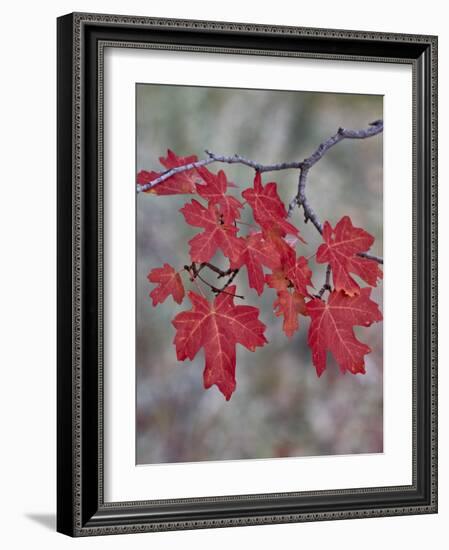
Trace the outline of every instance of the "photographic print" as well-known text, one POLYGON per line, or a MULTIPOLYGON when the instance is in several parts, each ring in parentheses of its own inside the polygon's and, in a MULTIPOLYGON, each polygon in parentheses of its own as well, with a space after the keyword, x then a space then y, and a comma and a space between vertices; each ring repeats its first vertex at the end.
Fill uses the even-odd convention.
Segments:
POLYGON ((73 13, 58 18, 58 480, 57 531, 72 536, 83 536, 437 513, 437 36, 98 14, 73 13))
POLYGON ((136 261, 136 430, 137 464, 145 464, 376 453, 383 452, 383 333, 382 313, 383 161, 383 96, 273 90, 237 89, 139 83, 136 87, 137 256, 136 261))

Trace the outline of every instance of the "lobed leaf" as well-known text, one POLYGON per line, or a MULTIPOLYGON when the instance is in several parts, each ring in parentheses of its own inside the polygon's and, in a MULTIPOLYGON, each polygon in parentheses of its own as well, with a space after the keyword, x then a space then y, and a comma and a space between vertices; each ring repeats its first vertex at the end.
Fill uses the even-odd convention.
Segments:
POLYGON ((211 304, 203 297, 191 291, 188 295, 194 307, 190 310, 177 314, 172 323, 176 330, 174 342, 178 360, 193 359, 201 348, 204 348, 205 366, 203 374, 204 387, 207 389, 213 385, 216 385, 228 401, 236 387, 235 373, 236 363, 236 356, 235 347, 239 343, 251 351, 268 343, 264 335, 265 325, 258 319, 259 309, 251 306, 234 305, 233 298, 236 286, 229 286, 226 293, 220 293, 211 304))

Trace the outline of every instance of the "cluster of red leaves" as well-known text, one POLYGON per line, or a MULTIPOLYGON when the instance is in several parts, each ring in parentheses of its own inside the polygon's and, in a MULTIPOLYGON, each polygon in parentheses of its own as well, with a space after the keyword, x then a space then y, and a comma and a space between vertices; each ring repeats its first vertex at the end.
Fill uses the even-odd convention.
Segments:
MULTIPOLYGON (((202 165, 176 173, 145 191, 157 195, 196 194, 208 204, 193 199, 180 210, 187 224, 202 230, 189 241, 191 264, 209 262, 219 250, 229 262, 229 274, 246 267, 249 287, 261 295, 266 285, 277 292, 273 307, 275 315, 283 318, 283 330, 290 339, 300 327, 300 316, 310 317, 308 340, 318 377, 325 371, 328 350, 343 372, 365 373, 365 355, 372 350, 355 337, 354 326, 368 326, 383 319, 378 307, 370 298, 371 288, 361 288, 351 275, 355 275, 372 287, 383 276, 377 262, 359 255, 373 246, 374 238, 361 228, 354 227, 349 216, 343 217, 333 229, 327 220, 323 228, 323 242, 316 252, 316 262, 330 265, 333 287, 325 301, 321 294, 313 294, 312 271, 305 256, 296 254, 296 242, 306 244, 299 231, 287 218, 287 212, 273 181, 263 185, 260 172, 256 172, 253 185, 241 193, 245 203, 228 194, 228 187, 234 187, 221 169, 216 175, 202 165), (245 204, 251 207, 255 230, 241 236, 238 221, 245 204)), ((240 344, 251 351, 266 344, 265 325, 259 321, 259 308, 234 304, 236 287, 229 285, 210 302, 203 296, 193 291, 187 292, 193 309, 178 313, 172 322, 176 330, 174 342, 178 360, 193 359, 202 347, 205 356, 204 383, 205 389, 215 384, 228 401, 235 389, 236 345, 240 344)), ((149 281, 158 285, 150 294, 154 306, 165 301, 171 295, 176 303, 181 304, 186 294, 180 273, 166 262, 163 267, 153 269, 148 276, 149 281)), ((196 156, 179 157, 169 150, 166 158, 161 157, 159 162, 168 170, 198 161, 196 156)), ((141 185, 150 183, 165 173, 141 171, 136 180, 141 185)), ((189 272, 190 280, 194 280, 196 275, 189 272)))

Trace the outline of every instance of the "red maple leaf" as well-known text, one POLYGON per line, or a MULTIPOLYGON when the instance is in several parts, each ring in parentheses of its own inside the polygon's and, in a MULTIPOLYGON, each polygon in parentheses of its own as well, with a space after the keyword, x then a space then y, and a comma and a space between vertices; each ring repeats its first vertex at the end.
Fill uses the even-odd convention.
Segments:
POLYGON ((273 308, 277 317, 284 316, 283 325, 283 330, 290 339, 299 328, 298 315, 301 314, 306 315, 306 308, 303 295, 296 291, 290 292, 287 290, 280 290, 277 294, 277 300, 273 303, 273 308))
POLYGON ((181 312, 171 321, 177 331, 174 340, 178 360, 193 359, 201 348, 204 348, 205 362, 205 368, 203 373, 204 387, 207 389, 215 384, 228 401, 236 387, 235 373, 236 363, 235 344, 240 344, 252 351, 268 342, 264 337, 265 325, 258 319, 259 309, 251 306, 234 305, 233 296, 236 286, 231 286, 226 290, 230 293, 220 293, 211 304, 203 297, 191 291, 188 295, 194 307, 190 310, 181 312))
POLYGON ((262 265, 275 270, 280 264, 280 257, 278 251, 271 241, 264 240, 263 234, 259 232, 240 239, 244 243, 244 247, 240 255, 237 260, 231 263, 231 269, 240 268, 245 264, 248 275, 248 280, 250 288, 254 288, 259 295, 262 293, 265 282, 265 278, 262 265))
POLYGON ((271 243, 276 250, 280 258, 282 264, 288 262, 291 255, 295 256, 296 253, 294 248, 298 239, 295 237, 293 237, 294 241, 293 243, 290 241, 289 236, 282 236, 285 234, 280 229, 275 227, 268 228, 270 229, 263 228, 262 232, 265 240, 271 243))
MULTIPOLYGON (((138 172, 136 180, 137 184, 144 185, 148 183, 150 183, 161 175, 161 172, 142 170, 138 172)), ((157 186, 144 192, 149 193, 151 192, 155 194, 156 194, 156 190, 157 186)))
MULTIPOLYGON (((203 182, 195 168, 183 171, 173 175, 144 192, 159 195, 190 194, 196 193, 196 184, 203 182)), ((169 149, 166 158, 160 156, 159 160, 164 167, 168 170, 179 166, 183 166, 197 161, 198 159, 196 155, 184 157, 178 157, 174 152, 169 149)), ((164 172, 147 171, 143 170, 137 174, 137 183, 143 185, 151 182, 163 174, 164 172)))
POLYGON ((292 285, 296 288, 296 290, 305 296, 309 294, 307 287, 308 286, 314 287, 311 280, 312 272, 309 267, 307 258, 303 256, 297 257, 295 249, 293 246, 288 245, 282 249, 281 258, 281 262, 286 278, 291 281, 292 285))
POLYGON ((311 281, 312 272, 308 265, 307 259, 303 256, 295 259, 291 258, 286 264, 285 276, 289 279, 296 290, 304 296, 308 296, 309 294, 307 288, 308 286, 313 287, 312 280, 311 281))
POLYGON ((276 269, 270 274, 265 275, 265 280, 268 286, 279 291, 286 290, 292 286, 289 280, 286 276, 284 269, 280 268, 276 269))
POLYGON ((327 302, 315 297, 306 304, 306 311, 311 318, 311 322, 308 335, 308 343, 312 350, 313 363, 319 377, 323 373, 326 367, 326 359, 327 351, 331 352, 342 372, 365 373, 364 356, 371 352, 371 348, 357 339, 352 328, 357 325, 368 327, 374 322, 382 321, 382 315, 376 303, 370 299, 371 289, 367 288, 362 288, 359 295, 349 296, 342 291, 333 291, 329 296, 327 302))
POLYGON ((330 263, 332 270, 332 276, 335 290, 342 290, 351 296, 360 293, 360 287, 355 280, 351 277, 350 273, 357 275, 371 286, 377 286, 377 280, 383 277, 381 269, 376 261, 358 256, 357 253, 368 251, 374 241, 374 237, 361 228, 354 227, 349 216, 344 216, 333 229, 327 220, 324 224, 322 237, 325 243, 320 245, 315 256, 318 263, 330 263))
POLYGON ((226 224, 230 224, 240 217, 240 209, 244 206, 234 197, 226 194, 229 183, 223 170, 220 170, 217 175, 212 173, 204 167, 200 167, 196 170, 206 184, 198 184, 196 188, 199 195, 213 204, 217 204, 220 208, 220 212, 223 216, 223 220, 226 224))
POLYGON ((221 249, 224 255, 232 260, 237 260, 243 248, 243 241, 235 236, 238 231, 236 227, 224 223, 221 215, 215 204, 209 203, 207 209, 194 199, 191 203, 187 203, 184 207, 180 209, 184 216, 187 223, 193 226, 204 228, 204 232, 197 235, 189 241, 190 247, 190 255, 193 262, 208 262, 213 256, 218 249, 221 249))
POLYGON ((277 186, 275 182, 268 183, 264 186, 262 185, 260 172, 256 171, 253 188, 249 188, 243 191, 242 195, 252 208, 255 221, 264 229, 278 228, 285 234, 292 234, 298 236, 302 241, 297 228, 287 221, 287 211, 277 192, 277 186))
POLYGON ((185 293, 183 284, 179 273, 175 271, 175 269, 166 262, 162 268, 155 268, 151 270, 147 277, 150 282, 160 284, 149 294, 152 299, 153 306, 155 306, 159 303, 163 303, 170 294, 176 303, 180 304, 184 297, 185 293))
POLYGON ((266 275, 266 281, 269 286, 279 291, 284 290, 290 287, 294 287, 297 292, 303 296, 309 296, 308 286, 313 287, 311 278, 312 272, 309 267, 307 259, 303 256, 296 258, 296 251, 288 245, 282 251, 280 258, 280 267, 275 268, 272 274, 266 275))

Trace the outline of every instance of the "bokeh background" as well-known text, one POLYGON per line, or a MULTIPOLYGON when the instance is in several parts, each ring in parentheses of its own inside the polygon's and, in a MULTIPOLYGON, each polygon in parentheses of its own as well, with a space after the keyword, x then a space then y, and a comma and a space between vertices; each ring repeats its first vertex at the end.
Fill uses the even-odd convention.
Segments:
MULTIPOLYGON (((204 360, 202 350, 193 361, 178 362, 172 341, 175 332, 170 320, 182 309, 191 309, 188 299, 179 307, 171 298, 154 309, 148 294, 154 287, 146 278, 149 271, 165 262, 180 268, 189 261, 187 242, 198 230, 187 225, 179 211, 189 196, 161 196, 138 194, 137 199, 136 316, 137 322, 136 347, 137 415, 136 452, 138 464, 383 452, 383 426, 382 323, 366 328, 356 328, 356 334, 374 350, 366 358, 366 375, 342 375, 329 354, 327 371, 318 379, 306 341, 309 321, 301 316, 301 329, 289 340, 281 330, 282 320, 272 315, 275 291, 267 288, 261 297, 246 286, 246 269, 237 276, 238 291, 246 296, 245 303, 259 307, 269 344, 253 353, 237 345, 236 390, 228 403, 215 386, 205 391, 202 379, 204 360)), ((194 154, 203 159, 205 148, 220 154, 239 154, 263 163, 304 159, 341 126, 358 129, 383 116, 382 96, 260 90, 251 90, 139 84, 137 88, 137 135, 136 170, 162 170, 158 160, 169 148, 182 156, 194 154)), ((309 173, 307 192, 311 203, 322 221, 329 220, 333 225, 344 215, 350 215, 355 226, 362 226, 377 238, 371 252, 382 256, 382 135, 363 140, 345 140, 333 148, 309 173)), ((281 198, 287 203, 295 193, 298 172, 292 170, 263 174, 263 182, 276 181, 281 198)), ((212 164, 208 167, 215 172, 222 168, 239 187, 232 191, 237 196, 252 183, 254 173, 251 169, 237 165, 212 164)), ((307 256, 314 253, 321 239, 311 224, 304 225, 302 215, 296 210, 293 218, 309 245, 299 252, 307 256)), ((319 289, 324 281, 324 268, 311 259, 315 285, 319 289)), ((382 284, 371 295, 382 306, 382 284)))

